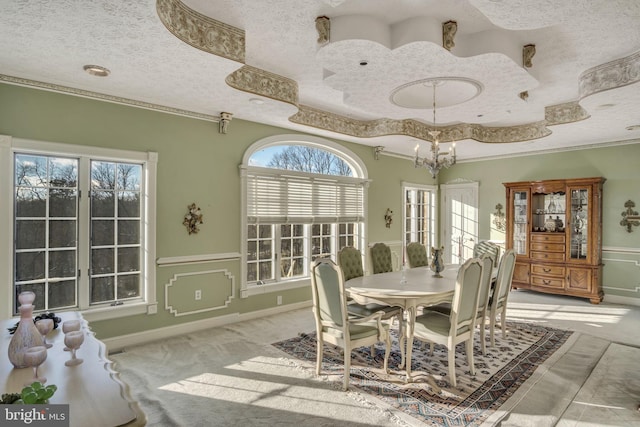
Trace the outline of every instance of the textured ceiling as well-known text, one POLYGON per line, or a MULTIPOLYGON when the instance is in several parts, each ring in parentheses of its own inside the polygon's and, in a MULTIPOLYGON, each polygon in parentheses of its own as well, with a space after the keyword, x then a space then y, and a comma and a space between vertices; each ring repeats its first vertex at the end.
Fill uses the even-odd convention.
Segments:
MULTIPOLYGON (((38 87, 214 120, 223 112, 233 113, 233 117, 384 148, 384 152, 411 156, 417 141, 427 140, 434 125, 432 88, 422 83, 437 79, 435 125, 442 128, 443 146, 455 139, 458 159, 466 160, 612 143, 639 143, 640 129, 626 130, 640 123, 640 2, 634 0, 345 0, 143 0, 132 2, 97 0, 82 3, 75 0, 0 0, 0 81, 38 87), (450 49, 443 47, 443 23, 455 20, 457 27, 450 49), (101 65, 112 71, 109 77, 99 78, 82 71, 85 64, 101 65), (323 41, 314 21, 322 15, 329 19, 328 40, 323 41), (536 45, 530 67, 523 64, 523 45, 536 45)), ((228 126, 228 133, 233 134, 233 120, 228 126)))

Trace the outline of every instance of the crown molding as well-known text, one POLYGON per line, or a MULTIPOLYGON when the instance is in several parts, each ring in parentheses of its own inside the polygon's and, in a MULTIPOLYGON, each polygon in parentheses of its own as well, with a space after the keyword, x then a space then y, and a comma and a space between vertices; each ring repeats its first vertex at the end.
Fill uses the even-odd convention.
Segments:
POLYGON ((204 120, 215 122, 219 122, 219 116, 214 116, 165 106, 136 100, 128 98, 119 97, 60 85, 16 77, 0 74, 0 82, 21 86, 32 87, 48 91, 63 93, 86 98, 95 99, 140 108, 204 120))
POLYGON ((632 55, 608 62, 589 69, 582 73, 579 78, 579 88, 580 100, 594 94, 632 84, 640 81, 640 50, 632 55))

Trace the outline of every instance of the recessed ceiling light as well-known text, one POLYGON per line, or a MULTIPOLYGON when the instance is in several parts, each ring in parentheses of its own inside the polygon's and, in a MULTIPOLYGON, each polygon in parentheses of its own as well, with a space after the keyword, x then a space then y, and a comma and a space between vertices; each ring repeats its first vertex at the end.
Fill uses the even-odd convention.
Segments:
POLYGON ((364 66, 368 65, 368 61, 366 60, 361 60, 359 63, 360 66, 364 66))
POLYGON ((105 77, 109 75, 111 71, 104 67, 96 65, 85 65, 83 68, 86 72, 92 75, 101 77, 105 77))
POLYGON ((632 131, 636 130, 640 130, 640 124, 636 125, 633 125, 626 127, 626 130, 632 131))
POLYGON ((249 102, 256 105, 260 105, 264 104, 264 101, 262 99, 258 98, 252 98, 248 100, 250 101, 249 102))

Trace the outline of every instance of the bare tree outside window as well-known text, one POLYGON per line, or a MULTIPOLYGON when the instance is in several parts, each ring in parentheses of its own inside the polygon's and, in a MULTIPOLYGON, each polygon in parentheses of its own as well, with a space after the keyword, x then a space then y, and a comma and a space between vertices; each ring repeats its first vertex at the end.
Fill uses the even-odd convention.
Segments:
POLYGON ((297 145, 285 147, 282 151, 275 153, 267 165, 268 167, 289 170, 311 173, 345 176, 353 176, 352 170, 348 164, 337 156, 327 151, 307 146, 301 146, 297 145))

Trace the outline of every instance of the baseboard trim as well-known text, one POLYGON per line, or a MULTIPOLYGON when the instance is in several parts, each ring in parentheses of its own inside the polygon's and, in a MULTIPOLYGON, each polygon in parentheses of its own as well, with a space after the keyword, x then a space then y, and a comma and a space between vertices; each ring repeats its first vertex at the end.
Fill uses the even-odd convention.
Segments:
POLYGON ((215 327, 218 327, 243 321, 251 320, 285 312, 310 307, 312 304, 311 300, 297 303, 284 305, 263 310, 254 311, 242 314, 237 313, 221 316, 154 329, 132 334, 118 336, 101 340, 106 345, 108 353, 114 353, 126 350, 126 348, 172 337, 215 327))
POLYGON ((640 298, 633 298, 616 295, 605 294, 604 299, 605 302, 610 303, 635 306, 640 306, 640 298))

